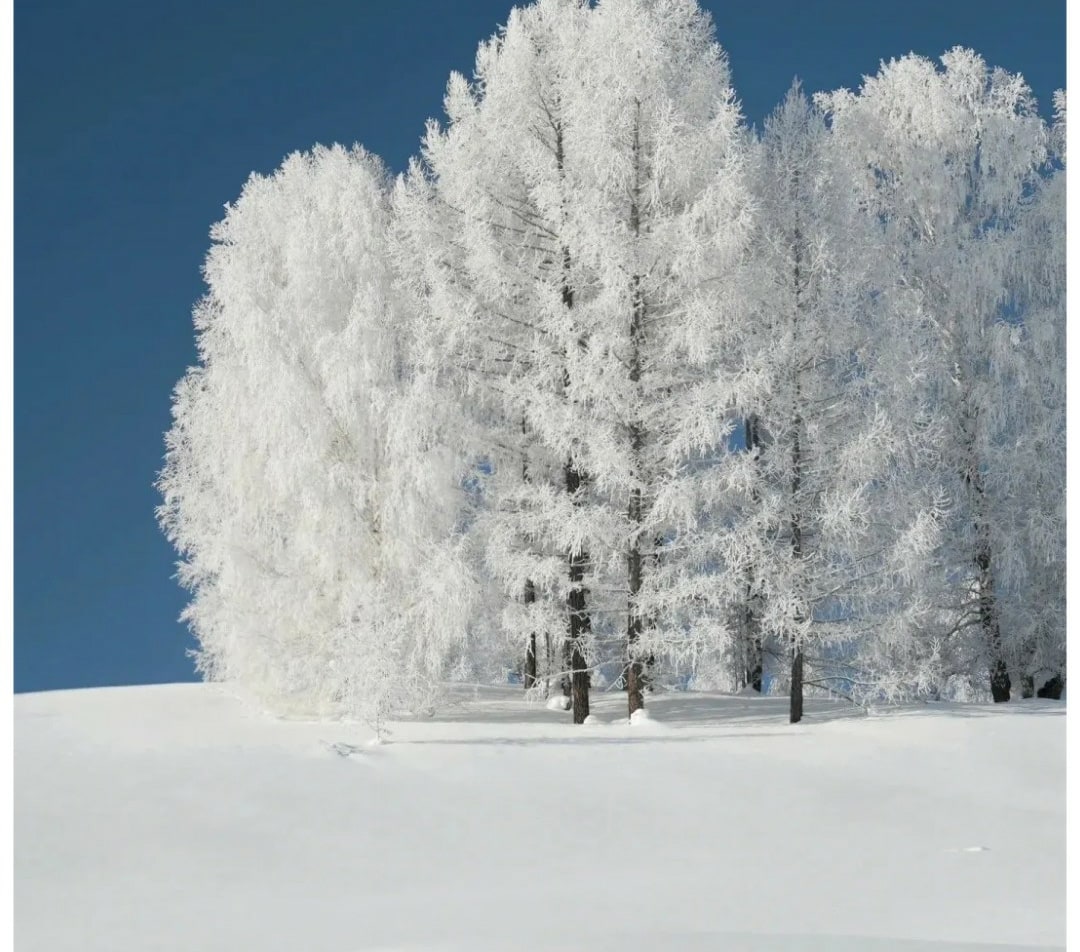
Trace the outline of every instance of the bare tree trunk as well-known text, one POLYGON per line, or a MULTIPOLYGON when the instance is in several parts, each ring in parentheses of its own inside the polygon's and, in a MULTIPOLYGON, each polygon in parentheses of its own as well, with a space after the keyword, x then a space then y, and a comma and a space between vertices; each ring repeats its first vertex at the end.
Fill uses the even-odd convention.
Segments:
POLYGON ((975 502, 979 515, 976 524, 976 542, 975 563, 978 573, 978 611, 984 638, 989 655, 989 675, 992 698, 995 704, 1010 701, 1011 683, 1005 659, 997 613, 996 590, 992 562, 992 548, 988 521, 984 518, 985 493, 977 461, 972 461, 966 476, 967 481, 975 494, 975 502))
MULTIPOLYGON (((744 671, 745 684, 760 694, 762 690, 763 678, 763 652, 760 623, 756 610, 757 595, 754 590, 753 568, 747 571, 748 575, 743 613, 744 671)), ((752 453, 761 452, 760 424, 756 414, 749 414, 744 425, 747 451, 752 453)), ((755 487, 751 499, 756 505, 759 501, 759 495, 755 487)))
MULTIPOLYGON (((589 713, 589 679, 583 647, 583 643, 591 633, 591 620, 586 606, 585 569, 588 559, 587 552, 571 550, 568 556, 570 588, 568 596, 568 637, 566 643, 569 676, 568 685, 572 703, 573 723, 582 724, 589 713)), ((567 492, 574 496, 578 493, 582 482, 581 475, 572 463, 567 462, 564 472, 567 492)))
POLYGON ((750 586, 747 586, 747 600, 744 604, 743 613, 743 640, 744 648, 743 669, 741 673, 742 686, 749 686, 760 695, 763 684, 763 650, 759 623, 754 611, 750 586))
MULTIPOLYGON (((638 656, 638 645, 643 629, 643 621, 637 602, 643 583, 643 560, 641 548, 641 528, 643 520, 642 492, 640 485, 643 476, 642 453, 644 442, 644 428, 639 420, 632 420, 629 427, 633 476, 639 485, 631 489, 627 515, 631 526, 631 536, 627 555, 628 605, 627 636, 627 663, 626 684, 629 716, 644 706, 643 666, 638 656)), ((639 274, 632 277, 632 310, 630 324, 629 378, 635 392, 640 390, 641 367, 646 307, 639 274)), ((630 208, 630 229, 635 238, 640 236, 640 219, 639 196, 641 186, 640 103, 637 103, 638 117, 635 122, 633 136, 633 150, 635 169, 635 179, 630 208)))
POLYGON ((797 723, 802 720, 804 699, 803 694, 804 659, 801 647, 795 646, 792 656, 790 704, 790 723, 797 723))
MULTIPOLYGON (((568 636, 563 640, 562 661, 562 674, 560 678, 560 688, 564 696, 569 699, 572 695, 571 673, 573 669, 573 652, 572 635, 570 631, 572 620, 568 622, 568 636)), ((568 601, 568 612, 572 613, 573 609, 568 601)), ((571 564, 571 579, 573 579, 573 568, 571 564)))
MULTIPOLYGON (((523 680, 525 691, 535 687, 537 680, 537 655, 536 636, 535 632, 531 632, 528 637, 523 680)), ((526 580, 524 599, 525 604, 531 604, 535 602, 536 595, 534 586, 531 580, 526 580)))
MULTIPOLYGON (((588 552, 571 549, 567 553, 570 588, 567 598, 568 632, 565 644, 569 675, 564 684, 571 698, 573 723, 582 724, 589 715, 589 690, 590 682, 583 645, 591 633, 591 619, 587 609, 587 591, 584 584, 585 570, 588 563, 588 552)), ((581 504, 581 490, 586 480, 571 455, 564 465, 565 489, 576 506, 581 504)), ((561 296, 564 307, 569 311, 574 308, 574 291, 570 280, 571 262, 569 249, 564 246, 561 296)), ((561 176, 564 170, 564 143, 561 125, 556 123, 555 155, 557 168, 561 176)), ((570 377, 568 366, 564 371, 563 383, 565 388, 569 387, 570 377)))
MULTIPOLYGON (((530 631, 528 644, 525 650, 525 673, 522 679, 526 690, 536 686, 537 680, 537 636, 535 631, 530 631)), ((537 590, 530 577, 525 582, 525 594, 522 600, 527 605, 535 604, 537 599, 537 590)), ((522 457, 522 482, 529 483, 529 462, 528 451, 524 450, 522 457)), ((523 415, 522 420, 522 435, 528 435, 528 429, 523 415)))
POLYGON ((534 633, 529 635, 526 653, 523 681, 525 690, 529 690, 536 686, 537 679, 536 637, 534 633))
MULTIPOLYGON (((790 691, 790 723, 798 723, 803 715, 803 680, 804 658, 798 633, 792 638, 792 661, 790 691)), ((802 531, 797 509, 791 519, 792 547, 795 560, 802 559, 802 531)), ((794 446, 795 469, 793 479, 793 495, 797 494, 800 483, 800 444, 797 431, 794 446)), ((801 613, 797 613, 795 620, 797 626, 803 621, 801 613)))
POLYGON ((545 632, 545 668, 544 691, 544 698, 546 699, 550 696, 551 688, 551 678, 554 662, 550 632, 545 632))
MULTIPOLYGON (((803 557, 801 510, 801 482, 803 463, 801 436, 801 391, 797 369, 794 380, 791 494, 792 506, 790 531, 793 558, 797 564, 803 557)), ((803 717, 803 690, 804 660, 799 634, 795 633, 792 640, 792 657, 790 695, 790 723, 798 723, 803 717)), ((798 217, 796 213, 794 237, 794 332, 797 332, 801 307, 801 233, 798 217)), ((799 188, 799 173, 797 168, 793 175, 796 194, 799 188)), ((801 613, 797 612, 795 617, 796 631, 803 620, 801 613)))
MULTIPOLYGON (((656 664, 655 652, 650 651, 649 655, 643 660, 643 667, 640 679, 643 691, 647 693, 651 691, 656 664)), ((663 538, 658 535, 653 538, 653 553, 650 561, 654 575, 658 575, 661 557, 661 549, 663 545, 663 538)), ((648 626, 654 632, 658 627, 658 617, 655 612, 649 619, 648 626)))
MULTIPOLYGON (((760 695, 763 690, 763 654, 762 642, 759 634, 751 633, 749 645, 751 652, 747 672, 747 682, 752 689, 760 695)), ((756 619, 752 619, 752 632, 759 632, 756 619)))
POLYGON ((979 606, 980 621, 990 654, 990 681, 992 698, 995 704, 1010 701, 1011 681, 1003 655, 1001 636, 996 614, 996 606, 994 586, 989 550, 980 548, 977 557, 980 583, 979 606))
MULTIPOLYGON (((637 656, 637 646, 642 630, 642 619, 634 604, 634 600, 640 591, 642 582, 642 557, 639 542, 635 539, 631 544, 628 556, 628 575, 630 595, 630 606, 628 614, 627 639, 627 670, 626 679, 629 716, 644 706, 644 675, 643 664, 637 656)), ((640 490, 635 490, 631 495, 631 520, 637 515, 640 521, 640 490)))

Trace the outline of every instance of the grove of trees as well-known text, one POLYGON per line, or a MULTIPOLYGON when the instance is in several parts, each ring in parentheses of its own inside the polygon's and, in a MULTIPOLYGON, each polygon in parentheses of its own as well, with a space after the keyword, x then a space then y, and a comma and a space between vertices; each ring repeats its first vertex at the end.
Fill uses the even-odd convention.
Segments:
POLYGON ((1044 121, 1025 81, 958 47, 936 62, 913 54, 886 63, 858 89, 806 96, 798 81, 760 130, 746 126, 710 18, 691 0, 535 0, 479 47, 474 77, 450 76, 443 123, 429 122, 417 159, 397 178, 363 148, 322 147, 289 156, 272 176, 253 175, 215 228, 204 272, 209 291, 194 312, 200 360, 175 389, 158 518, 180 555, 199 667, 207 678, 241 681, 274 711, 353 715, 378 727, 391 714, 430 711, 446 678, 501 680, 518 670, 530 695, 562 697, 576 724, 588 717, 590 689, 619 682, 632 716, 658 687, 788 692, 794 723, 809 691, 863 701, 1061 696, 1065 674, 1065 92, 1055 95, 1053 122, 1044 121))

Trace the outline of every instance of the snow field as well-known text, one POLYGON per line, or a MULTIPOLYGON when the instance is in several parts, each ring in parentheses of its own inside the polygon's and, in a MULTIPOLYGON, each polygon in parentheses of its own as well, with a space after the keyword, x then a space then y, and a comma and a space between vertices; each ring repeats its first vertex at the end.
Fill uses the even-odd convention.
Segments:
POLYGON ((784 701, 687 694, 652 695, 644 724, 626 722, 624 695, 614 691, 594 697, 595 722, 575 729, 566 714, 525 702, 515 689, 468 688, 436 718, 391 724, 385 744, 370 747, 371 732, 355 724, 272 720, 218 686, 172 685, 23 695, 16 698, 15 871, 16 947, 21 950, 336 950, 587 950, 620 949, 884 952, 971 952, 1064 947, 1064 704, 1039 701, 998 707, 933 705, 868 718, 843 705, 811 701, 804 724, 784 723, 784 701))

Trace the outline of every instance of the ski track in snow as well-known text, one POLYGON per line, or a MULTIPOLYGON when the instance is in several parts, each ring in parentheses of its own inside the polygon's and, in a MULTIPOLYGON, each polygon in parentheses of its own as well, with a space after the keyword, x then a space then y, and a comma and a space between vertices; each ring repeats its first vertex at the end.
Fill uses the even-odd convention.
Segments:
POLYGON ((811 701, 803 724, 787 725, 785 700, 670 693, 648 698, 648 717, 627 721, 624 696, 613 691, 593 697, 594 720, 583 726, 512 689, 463 687, 435 718, 391 723, 380 746, 360 724, 272 720, 224 686, 168 685, 19 695, 15 701, 15 938, 19 952, 174 950, 216 952, 472 952, 654 949, 675 952, 995 952, 1063 948, 1065 929, 1065 703, 1032 700, 1000 707, 927 705, 866 717, 844 705, 811 701))

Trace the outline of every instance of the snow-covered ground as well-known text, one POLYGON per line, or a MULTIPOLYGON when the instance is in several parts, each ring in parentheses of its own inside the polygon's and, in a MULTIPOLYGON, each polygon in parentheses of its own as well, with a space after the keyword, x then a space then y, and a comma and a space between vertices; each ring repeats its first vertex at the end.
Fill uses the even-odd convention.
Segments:
POLYGON ((388 742, 372 747, 370 731, 358 725, 273 721, 221 688, 201 684, 27 694, 15 699, 15 947, 22 952, 162 950, 252 952, 579 950, 870 952, 950 952, 1063 947, 1065 932, 1065 705, 1039 700, 995 708, 936 705, 868 716, 831 703, 813 702, 802 725, 788 726, 782 700, 677 694, 650 698, 650 718, 629 726, 621 716, 625 699, 614 692, 594 697, 595 723, 574 729, 567 713, 525 703, 516 689, 459 689, 459 703, 430 721, 394 724, 388 742))

